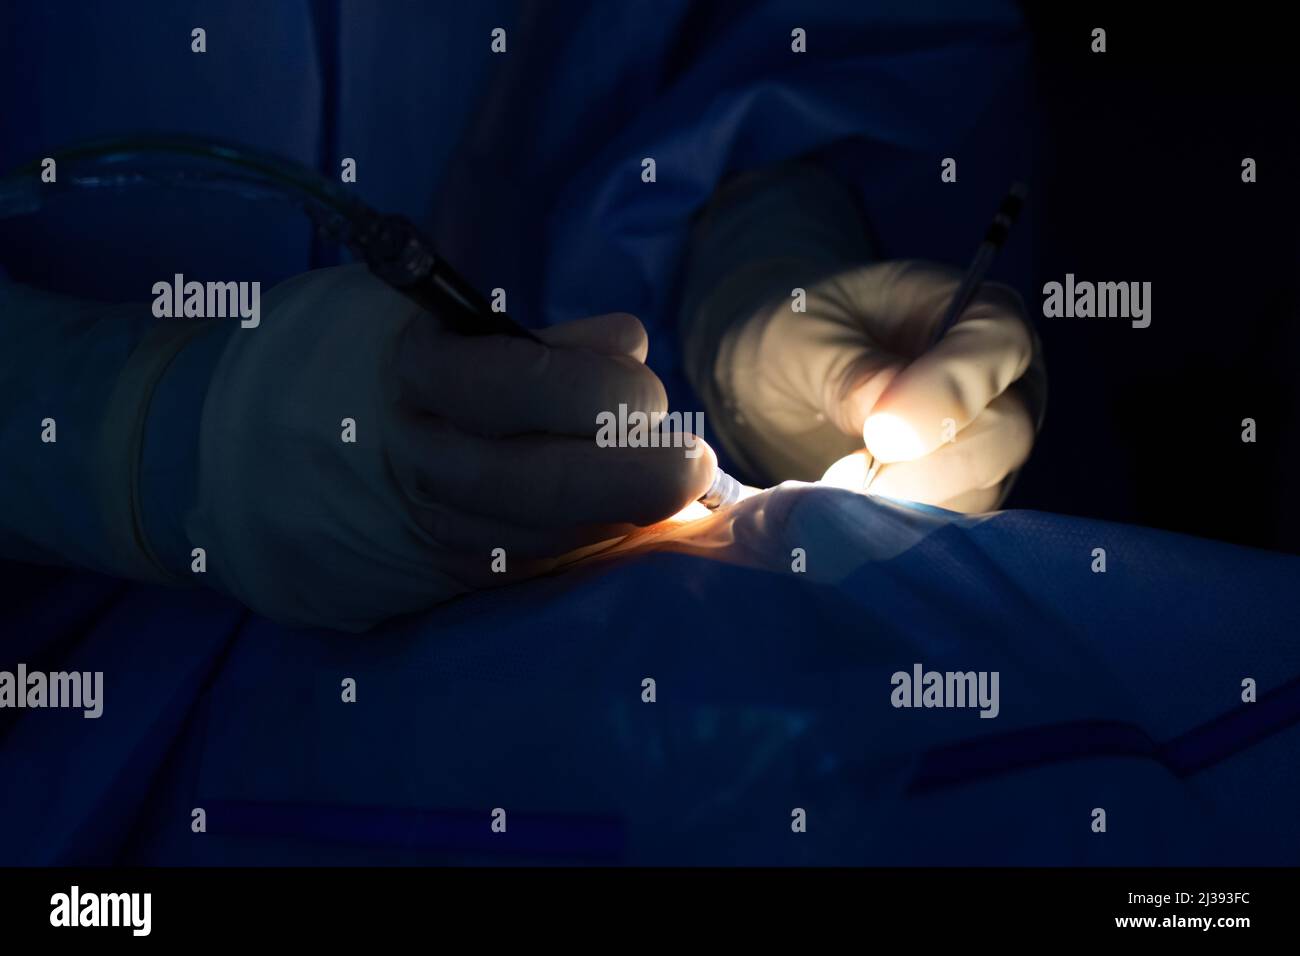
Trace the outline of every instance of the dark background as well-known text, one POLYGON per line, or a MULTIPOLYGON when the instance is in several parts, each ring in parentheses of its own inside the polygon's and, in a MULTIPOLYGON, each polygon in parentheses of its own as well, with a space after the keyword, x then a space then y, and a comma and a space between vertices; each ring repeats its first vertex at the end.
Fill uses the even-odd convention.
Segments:
POLYGON ((1299 109, 1294 30, 1252 8, 1113 10, 1062 11, 1058 5, 1025 4, 1034 38, 1039 115, 1047 118, 1039 135, 1029 216, 1033 216, 1038 301, 1026 300, 1031 314, 1041 316, 1042 284, 1074 273, 1077 281, 1152 281, 1152 325, 1140 330, 1119 319, 1044 319, 1039 324, 1050 372, 1045 429, 1007 505, 1136 523, 1289 552, 1300 552, 1300 513, 1295 492, 1300 404, 1297 273, 1300 157, 1296 128, 1299 109), (1091 28, 1107 28, 1107 53, 1089 51, 1091 28), (1257 183, 1241 182, 1241 160, 1248 156, 1257 161, 1257 183), (1241 442, 1243 417, 1257 421, 1257 443, 1241 442))

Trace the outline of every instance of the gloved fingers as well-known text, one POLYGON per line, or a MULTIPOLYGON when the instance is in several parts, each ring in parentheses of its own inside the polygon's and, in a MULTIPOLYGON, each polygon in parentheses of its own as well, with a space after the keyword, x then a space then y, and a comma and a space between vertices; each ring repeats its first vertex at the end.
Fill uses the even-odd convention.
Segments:
POLYGON ((648 334, 639 319, 629 313, 611 313, 566 322, 536 331, 536 335, 549 345, 556 348, 584 348, 599 354, 630 357, 643 364, 648 354, 648 334))
POLYGON ((962 430, 997 396, 1026 371, 1032 357, 1032 337, 1023 317, 1023 307, 1015 291, 994 283, 985 283, 951 329, 933 346, 929 345, 962 278, 959 271, 926 263, 904 262, 867 267, 837 279, 841 298, 856 302, 855 313, 864 333, 874 344, 863 348, 863 356, 845 364, 833 417, 848 433, 863 434, 867 420, 878 415, 889 417, 865 429, 867 448, 884 462, 923 456, 943 442, 953 429, 962 430))
MULTIPOLYGON (((870 407, 862 433, 868 449, 885 463, 919 458, 934 450, 956 431, 964 429, 1029 367, 1032 346, 1025 326, 1013 316, 991 313, 986 306, 974 305, 935 347, 895 373, 870 407)), ((856 412, 865 405, 864 396, 876 386, 870 381, 857 388, 856 412)))
MULTIPOLYGON (((970 426, 949 442, 921 459, 882 465, 869 488, 872 493, 946 507, 952 510, 987 510, 999 502, 1007 478, 1027 460, 1033 437, 1033 423, 1022 401, 1012 392, 998 397, 970 426)), ((869 453, 861 450, 841 458, 827 469, 822 479, 825 484, 861 491, 871 460, 869 453)))
POLYGON ((501 549, 500 557, 507 573, 515 571, 517 562, 521 571, 533 570, 538 560, 556 557, 579 548, 624 537, 636 529, 632 524, 596 524, 548 529, 528 527, 494 517, 475 514, 440 503, 418 503, 414 510, 415 521, 444 549, 458 555, 480 558, 485 570, 495 573, 490 566, 497 558, 496 549, 501 549))
POLYGON ((898 374, 907 367, 907 361, 882 349, 866 349, 854 355, 840 379, 842 384, 826 397, 827 413, 833 423, 846 433, 856 436, 863 435, 863 423, 898 374))
POLYGON ((1004 393, 998 397, 950 442, 945 443, 921 458, 884 464, 872 484, 871 491, 885 495, 939 505, 971 492, 998 488, 1004 479, 1023 464, 1031 451, 1034 435, 1033 423, 1022 401, 1013 393, 1004 393))
POLYGON ((645 526, 672 515, 706 491, 716 468, 716 457, 702 439, 679 435, 695 447, 600 447, 592 439, 549 435, 531 435, 494 439, 468 433, 438 419, 406 415, 389 447, 400 480, 423 496, 459 509, 538 529, 593 524, 630 524, 645 526))
MULTIPOLYGON (((501 436, 541 432, 577 436, 594 436, 599 412, 617 412, 621 404, 630 411, 667 412, 667 395, 661 382, 641 361, 629 354, 603 354, 584 348, 556 348, 526 339, 501 336, 466 337, 435 328, 434 323, 415 321, 408 325, 397 345, 396 362, 404 401, 480 435, 501 436)), ((608 326, 547 333, 559 339, 600 339, 603 346, 638 351, 635 332, 625 321, 617 320, 608 326)))
MULTIPOLYGON (((918 260, 897 260, 864 266, 838 274, 815 288, 809 307, 842 324, 854 324, 875 344, 909 360, 928 350, 936 329, 942 324, 951 301, 964 276, 963 271, 951 266, 918 260)), ((1023 314, 1023 303, 1014 289, 1000 283, 985 282, 977 289, 968 310, 980 303, 998 313, 1016 316, 1023 314)))

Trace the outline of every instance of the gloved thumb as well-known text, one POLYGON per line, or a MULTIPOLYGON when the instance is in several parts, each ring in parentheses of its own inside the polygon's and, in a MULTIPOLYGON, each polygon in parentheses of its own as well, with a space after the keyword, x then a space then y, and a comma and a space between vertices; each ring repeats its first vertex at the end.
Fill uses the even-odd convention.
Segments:
POLYGON ((865 415, 863 438, 865 446, 880 462, 912 461, 930 453, 960 432, 1027 370, 1032 357, 1032 338, 1023 320, 998 300, 977 299, 937 344, 896 373, 865 415))

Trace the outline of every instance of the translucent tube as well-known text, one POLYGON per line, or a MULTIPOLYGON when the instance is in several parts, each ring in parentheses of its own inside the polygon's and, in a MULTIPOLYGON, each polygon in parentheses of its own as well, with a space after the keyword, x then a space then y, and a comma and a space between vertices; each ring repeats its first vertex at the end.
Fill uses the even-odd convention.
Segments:
POLYGON ((328 237, 343 241, 375 219, 378 214, 320 174, 290 160, 227 143, 191 137, 144 135, 87 142, 53 153, 57 171, 54 182, 42 182, 43 159, 26 164, 0 181, 0 218, 34 214, 51 198, 79 191, 119 192, 158 187, 224 192, 249 200, 287 202, 305 211, 328 237))

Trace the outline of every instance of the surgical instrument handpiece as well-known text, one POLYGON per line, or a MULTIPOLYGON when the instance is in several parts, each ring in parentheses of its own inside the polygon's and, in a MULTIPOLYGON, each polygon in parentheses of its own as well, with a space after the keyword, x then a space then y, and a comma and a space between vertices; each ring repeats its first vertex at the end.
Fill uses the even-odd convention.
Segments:
POLYGON ((541 342, 538 338, 503 312, 494 311, 480 294, 433 251, 432 247, 413 223, 401 216, 372 214, 367 220, 355 221, 346 242, 357 256, 364 260, 374 274, 406 295, 458 334, 473 336, 500 334, 541 342))
MULTIPOLYGON (((354 222, 348 241, 349 248, 366 262, 374 273, 437 317, 458 334, 476 335, 500 334, 540 341, 536 336, 503 313, 492 310, 486 300, 436 253, 414 224, 402 216, 373 214, 368 221, 354 222)), ((697 500, 708 509, 714 510, 737 501, 743 496, 744 486, 718 467, 709 489, 697 500)))
MULTIPOLYGON (((933 348, 956 323, 961 314, 966 310, 1005 241, 1019 213, 1027 194, 1027 187, 1022 183, 1016 181, 1002 201, 972 261, 952 298, 942 321, 936 328, 929 341, 929 348, 933 348)), ((863 480, 863 491, 868 490, 879 471, 882 464, 879 459, 874 459, 863 480)))

